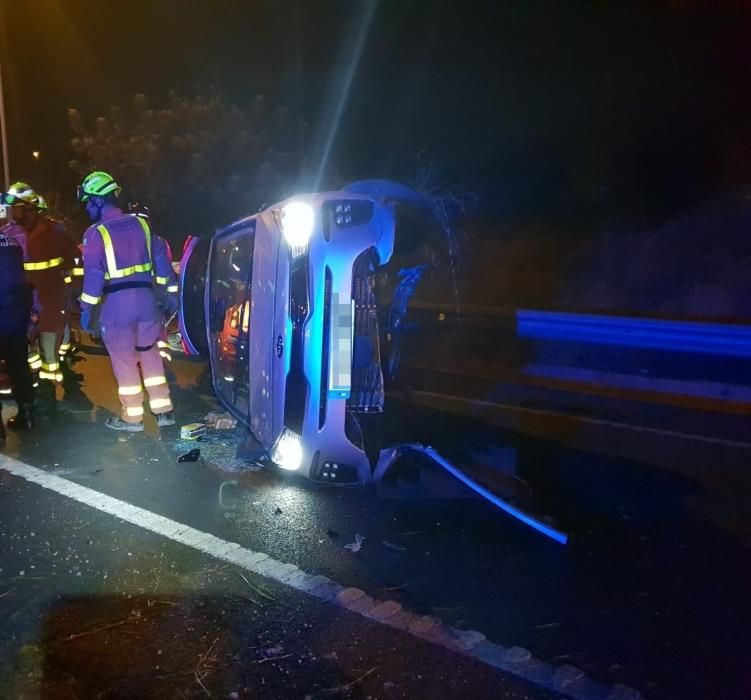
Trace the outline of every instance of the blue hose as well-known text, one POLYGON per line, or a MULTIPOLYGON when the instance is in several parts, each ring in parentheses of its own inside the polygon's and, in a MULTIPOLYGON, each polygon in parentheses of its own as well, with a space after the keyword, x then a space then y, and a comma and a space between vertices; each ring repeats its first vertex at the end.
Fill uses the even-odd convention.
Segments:
POLYGON ((420 445, 403 446, 424 454, 486 500, 521 522, 561 544, 566 544, 568 540, 567 534, 557 530, 526 514, 508 503, 475 481, 449 462, 433 448, 420 445))

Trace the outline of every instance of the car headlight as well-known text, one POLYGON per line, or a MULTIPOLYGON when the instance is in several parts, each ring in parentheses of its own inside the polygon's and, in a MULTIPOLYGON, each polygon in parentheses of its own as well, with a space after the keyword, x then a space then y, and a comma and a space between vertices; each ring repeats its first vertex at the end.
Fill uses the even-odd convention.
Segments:
POLYGON ((303 454, 301 436, 297 434, 285 427, 273 447, 271 453, 271 460, 281 468, 286 470, 295 471, 299 469, 302 464, 303 454))
POLYGON ((303 202, 291 202, 279 210, 277 217, 283 235, 290 249, 293 258, 305 253, 314 228, 315 214, 312 206, 303 202))

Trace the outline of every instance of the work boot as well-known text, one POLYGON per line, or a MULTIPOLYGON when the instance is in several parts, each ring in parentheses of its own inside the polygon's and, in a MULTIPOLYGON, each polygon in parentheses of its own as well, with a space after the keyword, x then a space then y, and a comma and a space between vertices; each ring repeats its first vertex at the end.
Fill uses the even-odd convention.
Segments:
POLYGON ((32 403, 19 403, 17 414, 8 420, 8 427, 15 430, 31 430, 34 426, 34 415, 32 403))
POLYGON ((48 381, 42 380, 36 390, 36 406, 39 412, 45 414, 56 412, 57 406, 56 389, 55 385, 48 381))
POLYGON ((105 422, 105 426, 111 429, 119 431, 136 432, 142 432, 144 429, 143 422, 131 423, 117 417, 110 417, 105 422))
POLYGON ((175 424, 175 420, 174 416, 172 412, 167 412, 165 413, 157 414, 156 419, 158 427, 166 427, 171 426, 175 424))

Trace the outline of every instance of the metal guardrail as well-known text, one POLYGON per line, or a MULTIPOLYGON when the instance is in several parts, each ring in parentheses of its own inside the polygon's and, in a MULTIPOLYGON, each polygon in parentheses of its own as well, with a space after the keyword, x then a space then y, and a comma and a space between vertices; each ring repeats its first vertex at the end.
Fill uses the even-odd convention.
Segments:
POLYGON ((498 318, 502 319, 513 318, 516 311, 513 307, 493 307, 459 303, 460 304, 454 304, 446 302, 430 302, 410 300, 409 305, 409 312, 433 313, 449 317, 475 317, 487 319, 493 319, 498 318))
POLYGON ((751 326, 663 320, 528 310, 519 310, 516 315, 518 336, 525 338, 605 344, 625 347, 654 349, 745 358, 751 358, 751 326))

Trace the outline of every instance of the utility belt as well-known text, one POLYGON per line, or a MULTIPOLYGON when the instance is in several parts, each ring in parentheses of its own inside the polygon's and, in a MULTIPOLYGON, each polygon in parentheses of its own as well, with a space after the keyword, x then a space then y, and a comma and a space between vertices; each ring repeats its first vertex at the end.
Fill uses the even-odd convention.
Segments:
POLYGON ((127 289, 144 288, 153 289, 153 285, 152 282, 146 281, 125 281, 105 285, 102 291, 104 296, 110 294, 127 289))

